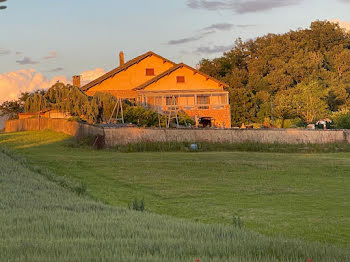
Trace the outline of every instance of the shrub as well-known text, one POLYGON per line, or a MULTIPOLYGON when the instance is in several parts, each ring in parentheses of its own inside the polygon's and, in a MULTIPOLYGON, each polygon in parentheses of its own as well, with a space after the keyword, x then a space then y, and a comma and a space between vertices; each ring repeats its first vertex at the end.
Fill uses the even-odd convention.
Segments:
POLYGON ((135 198, 132 204, 129 204, 128 207, 130 210, 138 211, 143 212, 145 211, 145 203, 144 199, 141 199, 139 202, 137 198, 135 198))
POLYGON ((350 129, 350 112, 346 110, 341 111, 335 112, 334 112, 332 116, 332 119, 334 123, 335 128, 340 129, 350 129))
POLYGON ((178 116, 180 126, 181 125, 186 126, 193 125, 191 126, 195 125, 195 122, 193 118, 188 115, 183 111, 181 111, 182 112, 179 112, 178 116))
POLYGON ((154 111, 140 106, 136 106, 134 107, 129 107, 125 109, 124 114, 125 121, 139 126, 145 127, 158 126, 159 124, 159 119, 160 115, 154 111))
POLYGON ((86 194, 87 190, 87 185, 83 183, 80 183, 80 184, 74 187, 74 191, 79 195, 83 195, 86 194))
POLYGON ((74 121, 79 122, 85 122, 78 116, 74 116, 67 119, 67 120, 71 122, 76 122, 74 121))
POLYGON ((291 119, 291 123, 290 127, 293 128, 306 128, 308 124, 302 119, 298 117, 297 118, 291 119))
POLYGON ((238 228, 242 228, 244 227, 244 223, 242 219, 241 220, 240 216, 235 216, 234 214, 233 219, 232 223, 233 221, 233 226, 238 228))

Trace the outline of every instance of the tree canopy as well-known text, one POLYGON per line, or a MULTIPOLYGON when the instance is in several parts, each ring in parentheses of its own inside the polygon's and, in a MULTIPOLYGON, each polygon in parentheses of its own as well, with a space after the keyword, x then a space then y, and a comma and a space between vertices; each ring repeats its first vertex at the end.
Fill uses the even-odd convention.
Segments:
POLYGON ((268 119, 278 119, 282 120, 298 118, 307 123, 311 123, 336 111, 349 109, 350 103, 350 35, 337 25, 326 21, 316 21, 311 24, 310 28, 293 31, 283 34, 269 34, 261 37, 243 42, 240 38, 236 42, 234 48, 220 57, 212 60, 204 59, 200 63, 202 71, 229 84, 229 90, 231 99, 232 121, 233 125, 240 125, 244 123, 262 123, 268 119))
POLYGON ((43 94, 46 92, 43 90, 38 90, 31 93, 29 92, 22 92, 18 98, 17 100, 10 101, 6 101, 1 104, 0 105, 0 116, 6 116, 10 119, 17 119, 19 113, 23 113, 25 110, 25 103, 27 99, 31 96, 33 96, 39 94, 43 94))

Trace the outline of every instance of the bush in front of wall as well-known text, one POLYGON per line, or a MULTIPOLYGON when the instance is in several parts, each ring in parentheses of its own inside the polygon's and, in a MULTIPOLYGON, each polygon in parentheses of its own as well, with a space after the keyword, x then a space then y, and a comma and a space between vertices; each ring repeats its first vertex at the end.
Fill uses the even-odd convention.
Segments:
POLYGON ((159 126, 159 119, 162 118, 159 114, 152 110, 144 107, 138 106, 134 106, 136 107, 127 107, 124 112, 124 118, 126 123, 131 123, 141 127, 146 127, 159 126))
POLYGON ((350 129, 350 111, 347 111, 343 110, 345 111, 340 111, 333 113, 332 118, 332 119, 334 122, 334 124, 335 128, 340 129, 350 129))

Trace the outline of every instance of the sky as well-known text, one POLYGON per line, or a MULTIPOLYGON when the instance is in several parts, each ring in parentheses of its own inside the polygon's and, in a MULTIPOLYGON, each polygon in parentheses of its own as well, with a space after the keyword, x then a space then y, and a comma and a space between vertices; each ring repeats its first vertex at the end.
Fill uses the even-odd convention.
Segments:
POLYGON ((282 33, 310 26, 311 21, 340 19, 345 24, 350 21, 350 0, 127 0, 9 0, 1 5, 6 5, 7 9, 0 9, 0 102, 9 99, 15 99, 20 91, 31 91, 37 88, 47 88, 58 80, 66 82, 70 81, 73 75, 81 74, 85 82, 90 81, 102 74, 118 66, 118 53, 124 50, 126 61, 151 50, 177 63, 184 62, 194 67, 201 59, 221 56, 223 52, 230 50, 237 38, 252 39, 270 33, 282 33))

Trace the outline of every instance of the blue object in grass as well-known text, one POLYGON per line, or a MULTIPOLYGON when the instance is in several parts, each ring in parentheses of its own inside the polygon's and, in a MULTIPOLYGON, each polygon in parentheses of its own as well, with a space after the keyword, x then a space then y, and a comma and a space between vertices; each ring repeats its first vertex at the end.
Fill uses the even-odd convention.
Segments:
POLYGON ((191 149, 197 151, 198 149, 198 145, 196 144, 191 144, 190 147, 191 149))

